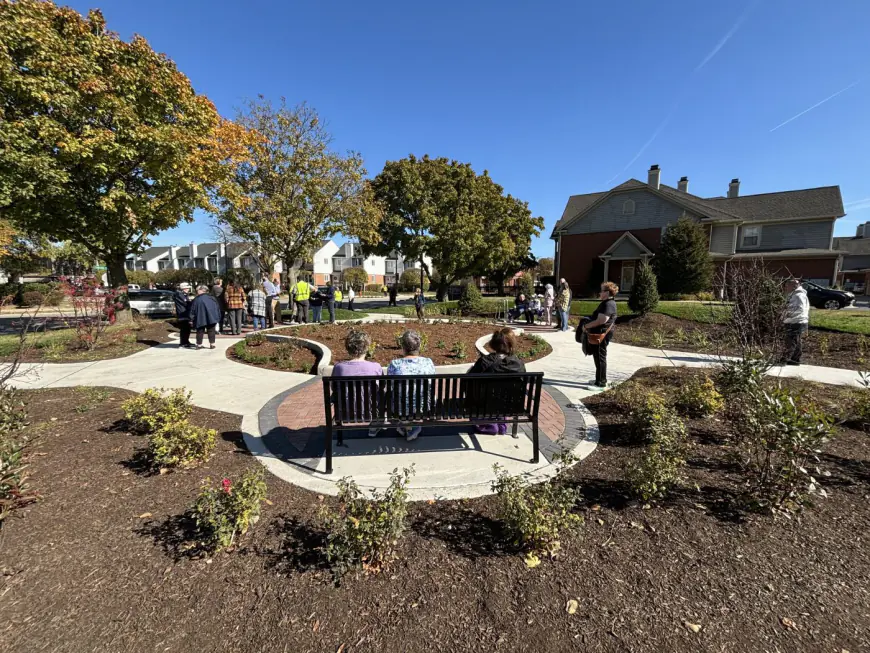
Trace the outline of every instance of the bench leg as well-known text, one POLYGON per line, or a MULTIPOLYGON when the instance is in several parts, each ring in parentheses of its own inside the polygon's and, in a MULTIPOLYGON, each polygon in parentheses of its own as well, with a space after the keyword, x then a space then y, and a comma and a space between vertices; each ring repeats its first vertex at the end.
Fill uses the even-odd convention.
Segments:
MULTIPOLYGON (((332 429, 327 425, 325 436, 325 447, 326 469, 327 474, 333 474, 333 445, 332 440, 333 436, 332 429)), ((339 431, 339 438, 341 434, 339 431)))
POLYGON ((515 439, 519 438, 518 437, 518 419, 514 418, 512 426, 512 437, 515 439))
POLYGON ((533 456, 532 463, 536 464, 539 463, 539 429, 537 420, 535 420, 532 425, 533 431, 533 456))

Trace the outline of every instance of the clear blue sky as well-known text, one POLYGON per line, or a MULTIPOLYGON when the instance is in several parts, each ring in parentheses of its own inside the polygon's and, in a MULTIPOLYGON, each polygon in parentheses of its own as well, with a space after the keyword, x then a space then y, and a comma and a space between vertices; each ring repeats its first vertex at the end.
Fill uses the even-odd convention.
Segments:
MULTIPOLYGON (((660 163, 664 182, 674 186, 681 175, 689 175, 691 193, 722 196, 731 177, 741 178, 741 194, 840 184, 848 216, 838 221, 837 235, 852 235, 857 224, 870 220, 870 75, 869 0, 704 0, 611 0, 607 2, 444 1, 440 2, 316 2, 200 0, 102 0, 109 27, 126 38, 139 32, 158 50, 167 53, 228 118, 245 99, 259 94, 313 105, 328 123, 338 149, 360 151, 372 176, 380 171, 385 161, 423 153, 472 162, 546 219, 546 230, 533 246, 537 256, 553 255, 549 233, 571 194, 603 190, 632 177, 645 180, 649 164, 660 163), (778 125, 845 88, 844 92, 775 130, 778 125)), ((205 218, 157 236, 155 244, 184 243, 211 237, 205 218)), ((70 5, 83 12, 97 3, 77 0, 70 5)))

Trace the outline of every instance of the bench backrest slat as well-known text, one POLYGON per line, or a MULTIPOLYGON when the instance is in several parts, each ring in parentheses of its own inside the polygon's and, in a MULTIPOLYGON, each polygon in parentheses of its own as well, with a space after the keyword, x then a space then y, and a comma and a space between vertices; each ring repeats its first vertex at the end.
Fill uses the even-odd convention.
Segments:
POLYGON ((528 420, 538 417, 543 373, 491 375, 464 375, 460 374, 438 375, 364 377, 323 377, 324 395, 332 401, 332 420, 337 427, 358 424, 369 424, 379 420, 402 421, 494 420, 498 418, 513 417, 528 420))

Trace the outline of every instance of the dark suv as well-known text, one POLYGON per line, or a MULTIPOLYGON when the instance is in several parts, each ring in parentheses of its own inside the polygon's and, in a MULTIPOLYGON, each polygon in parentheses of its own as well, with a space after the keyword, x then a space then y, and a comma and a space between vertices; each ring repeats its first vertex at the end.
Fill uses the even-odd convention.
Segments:
POLYGON ((821 309, 839 309, 853 304, 856 296, 850 292, 826 288, 805 280, 801 283, 807 292, 809 302, 811 306, 821 309))

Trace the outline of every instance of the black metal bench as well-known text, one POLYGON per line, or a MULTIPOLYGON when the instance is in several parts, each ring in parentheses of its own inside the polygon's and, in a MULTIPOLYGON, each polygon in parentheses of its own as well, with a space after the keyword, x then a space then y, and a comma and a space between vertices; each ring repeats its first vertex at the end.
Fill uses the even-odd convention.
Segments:
POLYGON ((539 436, 538 419, 543 372, 514 374, 452 374, 393 376, 322 377, 326 423, 325 443, 326 473, 332 473, 333 433, 337 432, 339 445, 343 444, 343 431, 372 427, 381 428, 397 427, 468 426, 489 422, 512 422, 513 434, 516 438, 518 423, 531 423, 533 433, 533 463, 539 463, 539 436))

